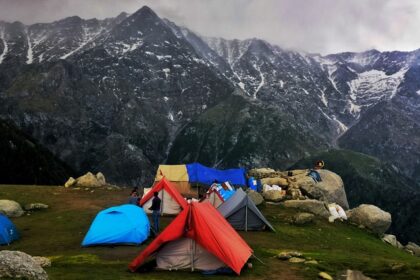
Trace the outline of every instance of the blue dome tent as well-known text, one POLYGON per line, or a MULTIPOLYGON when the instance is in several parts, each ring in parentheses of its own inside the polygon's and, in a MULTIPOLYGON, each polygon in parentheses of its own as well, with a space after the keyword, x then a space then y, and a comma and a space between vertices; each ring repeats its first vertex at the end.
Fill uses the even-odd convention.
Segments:
POLYGON ((15 240, 19 239, 19 234, 14 224, 10 221, 8 217, 2 214, 0 214, 0 245, 10 244, 11 243, 15 240))
POLYGON ((147 216, 142 208, 135 205, 126 204, 124 205, 108 208, 98 213, 90 227, 82 243, 82 246, 109 245, 139 245, 148 238, 150 229, 150 224, 147 216))

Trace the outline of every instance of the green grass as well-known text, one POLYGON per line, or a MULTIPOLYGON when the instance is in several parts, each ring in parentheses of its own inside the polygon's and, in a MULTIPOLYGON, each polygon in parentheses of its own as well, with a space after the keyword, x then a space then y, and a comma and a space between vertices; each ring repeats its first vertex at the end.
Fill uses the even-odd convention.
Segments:
MULTIPOLYGON (((127 268, 128 264, 147 244, 137 247, 126 246, 81 248, 80 244, 92 220, 98 211, 107 207, 124 203, 127 198, 127 190, 96 190, 92 192, 85 190, 71 190, 60 187, 20 186, 1 186, 0 197, 15 200, 23 204, 31 202, 41 202, 50 205, 49 209, 12 219, 21 232, 22 238, 11 245, 0 249, 20 250, 33 255, 48 256, 52 261, 52 267, 46 269, 51 279, 187 279, 208 278, 197 272, 178 272, 156 271, 144 273, 130 273, 127 268)), ((286 223, 287 217, 296 213, 278 206, 268 205, 261 208, 278 232, 244 232, 240 233, 255 251, 255 255, 262 260, 264 265, 253 258, 253 269, 244 271, 239 278, 252 279, 315 279, 320 270, 335 275, 344 269, 356 269, 375 279, 420 279, 420 259, 385 244, 376 237, 356 227, 341 223, 332 224, 322 220, 316 220, 315 223, 303 226, 296 226, 286 223), (306 256, 317 260, 319 265, 292 264, 276 259, 275 255, 284 250, 299 250, 306 256), (392 271, 390 266, 394 263, 404 264, 404 268, 399 271, 392 271)), ((167 225, 173 218, 165 216, 162 220, 163 226, 167 225)), ((215 276, 210 279, 236 278, 233 276, 215 276)))

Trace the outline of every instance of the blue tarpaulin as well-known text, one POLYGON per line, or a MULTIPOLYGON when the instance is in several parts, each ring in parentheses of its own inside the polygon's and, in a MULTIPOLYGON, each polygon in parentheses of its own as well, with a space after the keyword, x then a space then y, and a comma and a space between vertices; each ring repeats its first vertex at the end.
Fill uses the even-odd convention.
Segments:
POLYGON ((228 181, 233 185, 240 186, 246 186, 245 172, 244 168, 231 169, 221 170, 210 168, 198 163, 186 164, 189 180, 190 183, 198 183, 207 185, 211 185, 216 179, 220 183, 228 181))

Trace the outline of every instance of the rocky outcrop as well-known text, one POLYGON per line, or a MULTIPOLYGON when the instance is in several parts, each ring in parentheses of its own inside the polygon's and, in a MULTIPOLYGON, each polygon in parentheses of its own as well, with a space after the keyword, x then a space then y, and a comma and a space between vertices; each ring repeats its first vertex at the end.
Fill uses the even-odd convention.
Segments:
POLYGON ((249 191, 247 195, 249 196, 254 203, 254 204, 258 206, 259 205, 263 203, 264 201, 264 200, 263 196, 259 193, 251 190, 252 191, 249 191))
POLYGON ((313 222, 314 218, 315 220, 315 215, 310 213, 306 213, 302 212, 304 213, 297 213, 297 214, 293 216, 292 221, 294 224, 301 225, 307 224, 313 222))
POLYGON ((329 216, 329 212, 324 202, 323 202, 316 200, 311 200, 307 199, 309 200, 289 200, 284 202, 284 206, 288 208, 292 208, 300 210, 300 211, 309 212, 318 216, 325 217, 323 218, 328 218, 329 216))
POLYGON ((404 247, 405 249, 406 250, 413 253, 413 255, 418 256, 420 257, 420 246, 415 243, 411 242, 407 242, 409 243, 404 247))
POLYGON ((48 275, 40 265, 29 255, 25 253, 18 251, 12 251, 4 250, 0 252, 0 278, 6 278, 19 279, 19 278, 31 280, 44 280, 48 279, 48 275))
POLYGON ((263 185, 267 184, 268 185, 275 185, 284 186, 288 186, 288 182, 286 178, 279 177, 275 177, 273 178, 265 178, 261 179, 261 184, 263 185))
POLYGON ((11 200, 0 200, 0 212, 5 214, 6 216, 11 217, 19 217, 23 215, 25 213, 24 212, 19 203, 16 202, 11 200))
POLYGON ((395 235, 389 234, 387 234, 382 237, 382 241, 383 241, 399 249, 403 249, 404 247, 397 239, 395 235))
POLYGON ((305 195, 315 199, 324 201, 330 203, 337 203, 345 209, 349 209, 349 206, 346 195, 343 182, 340 176, 333 172, 326 170, 320 169, 322 170, 317 170, 321 177, 322 181, 316 183, 310 176, 301 176, 297 177, 296 183, 305 195))
POLYGON ((363 226, 378 234, 382 234, 388 230, 390 226, 392 221, 391 214, 385 211, 374 205, 363 204, 355 208, 350 210, 346 212, 349 221, 356 224, 363 226))
POLYGON ((24 207, 25 210, 27 211, 31 211, 45 209, 49 208, 49 206, 45 204, 41 203, 29 203, 31 204, 26 204, 24 207))
POLYGON ((68 179, 64 186, 67 188, 69 187, 90 188, 94 188, 101 187, 107 185, 105 178, 106 177, 102 174, 104 173, 99 172, 95 175, 90 172, 87 172, 86 174, 75 179, 71 177, 68 179))

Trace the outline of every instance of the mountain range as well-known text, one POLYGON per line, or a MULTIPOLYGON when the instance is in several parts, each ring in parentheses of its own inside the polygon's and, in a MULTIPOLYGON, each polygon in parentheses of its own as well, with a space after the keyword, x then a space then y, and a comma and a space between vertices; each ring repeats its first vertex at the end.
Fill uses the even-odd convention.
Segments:
POLYGON ((131 14, 122 13, 114 18, 85 20, 76 16, 53 22, 28 25, 17 22, 0 22, 0 118, 11 121, 79 173, 90 171, 101 171, 108 175, 110 181, 121 184, 151 183, 156 166, 161 162, 174 163, 198 161, 208 165, 222 168, 240 165, 247 167, 270 166, 276 168, 286 168, 302 158, 330 148, 345 148, 377 157, 399 172, 419 183, 420 179, 420 79, 420 50, 409 52, 382 52, 375 50, 357 53, 351 52, 326 55, 313 54, 284 49, 260 39, 234 40, 204 37, 167 19, 163 19, 146 6, 131 14))

